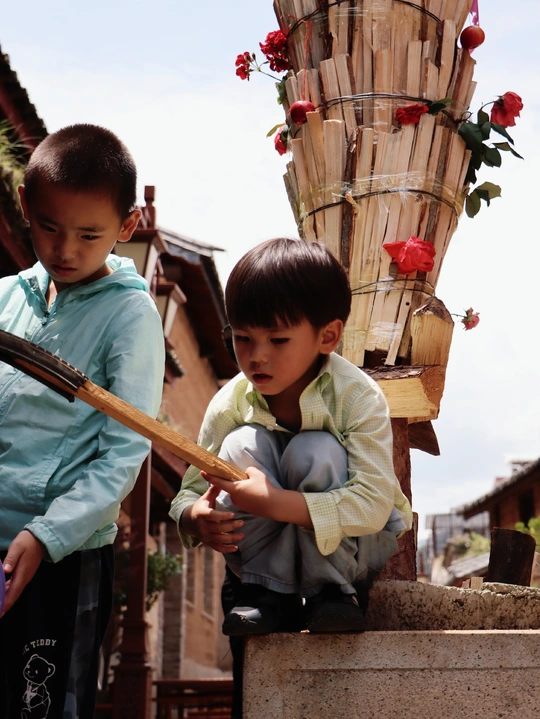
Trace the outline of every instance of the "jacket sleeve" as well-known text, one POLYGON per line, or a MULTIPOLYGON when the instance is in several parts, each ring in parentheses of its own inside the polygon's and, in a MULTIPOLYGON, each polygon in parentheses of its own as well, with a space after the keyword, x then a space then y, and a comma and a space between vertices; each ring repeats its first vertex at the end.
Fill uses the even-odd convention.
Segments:
MULTIPOLYGON (((96 546, 101 546, 99 533, 106 535, 116 531, 112 526, 118 516, 120 503, 132 489, 143 462, 150 450, 150 441, 107 416, 98 435, 97 451, 73 486, 65 493, 53 500, 45 514, 32 520, 25 528, 32 532, 46 547, 51 560, 56 562, 82 546, 91 537, 97 533, 96 546)), ((164 343, 161 321, 155 306, 147 301, 137 304, 129 313, 124 313, 111 325, 110 342, 106 357, 107 390, 153 417, 157 415, 161 400, 164 369, 164 343)))

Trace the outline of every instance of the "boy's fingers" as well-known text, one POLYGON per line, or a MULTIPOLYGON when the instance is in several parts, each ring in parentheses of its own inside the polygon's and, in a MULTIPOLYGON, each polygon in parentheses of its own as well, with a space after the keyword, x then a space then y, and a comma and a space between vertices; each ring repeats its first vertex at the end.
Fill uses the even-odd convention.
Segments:
POLYGON ((208 490, 207 489, 206 495, 206 499, 208 503, 211 508, 215 508, 215 502, 220 492, 220 488, 213 485, 212 484, 208 490))
POLYGON ((4 573, 10 573, 14 570, 17 565, 19 560, 22 553, 22 549, 19 549, 16 545, 15 549, 12 545, 9 549, 5 559, 3 563, 4 573))

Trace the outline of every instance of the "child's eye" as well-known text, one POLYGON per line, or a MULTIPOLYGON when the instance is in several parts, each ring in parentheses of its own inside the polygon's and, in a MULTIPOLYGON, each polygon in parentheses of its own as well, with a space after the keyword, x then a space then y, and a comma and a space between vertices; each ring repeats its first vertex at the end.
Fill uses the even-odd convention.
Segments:
POLYGON ((41 229, 45 231, 46 232, 52 233, 56 231, 55 228, 52 227, 44 223, 40 223, 39 225, 41 229))
POLYGON ((96 235, 82 235, 81 238, 85 240, 89 240, 90 241, 98 239, 98 236, 96 235))
POLYGON ((287 343, 289 340, 289 338, 280 338, 274 337, 276 338, 272 338, 271 341, 274 344, 278 344, 278 345, 287 343))
POLYGON ((240 342, 248 342, 250 341, 248 336, 236 335, 234 335, 234 341, 239 343, 240 342))

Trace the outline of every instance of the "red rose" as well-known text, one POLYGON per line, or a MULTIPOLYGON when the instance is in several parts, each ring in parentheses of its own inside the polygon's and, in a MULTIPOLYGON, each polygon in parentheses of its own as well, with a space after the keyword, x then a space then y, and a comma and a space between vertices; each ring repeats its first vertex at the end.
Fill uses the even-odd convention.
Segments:
POLYGON ((412 236, 406 242, 398 241, 391 243, 383 244, 383 246, 389 253, 396 263, 400 274, 408 274, 416 270, 427 272, 431 271, 434 266, 433 257, 437 254, 433 244, 416 237, 412 236))
POLYGON ((429 107, 424 104, 416 104, 398 108, 395 115, 396 121, 402 124, 415 124, 419 123, 420 117, 429 111, 429 107))
POLYGON ((287 144, 288 132, 288 127, 289 126, 285 125, 278 130, 275 136, 274 142, 275 148, 279 155, 284 155, 288 150, 287 144))
POLYGON ((261 50, 268 60, 271 70, 278 72, 282 72, 288 70, 291 66, 287 56, 287 37, 279 30, 268 33, 264 43, 259 43, 261 50))
POLYGON ((515 93, 510 91, 501 96, 494 103, 492 108, 490 120, 494 123, 507 127, 515 126, 515 117, 520 117, 520 112, 523 108, 523 103, 521 97, 515 93))
POLYGON ((469 330, 474 328, 478 325, 480 320, 478 312, 474 312, 472 307, 467 310, 465 315, 461 321, 463 324, 465 330, 469 330))
POLYGON ((242 80, 247 79, 249 82, 249 76, 251 72, 251 62, 254 60, 249 52, 247 52, 238 55, 235 64, 236 68, 236 75, 240 77, 242 80))

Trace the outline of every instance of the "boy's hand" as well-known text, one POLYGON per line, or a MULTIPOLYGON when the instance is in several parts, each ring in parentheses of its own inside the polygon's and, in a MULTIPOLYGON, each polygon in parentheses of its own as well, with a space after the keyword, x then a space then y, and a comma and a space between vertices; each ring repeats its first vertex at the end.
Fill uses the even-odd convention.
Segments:
POLYGON ((280 490, 271 483, 263 472, 256 468, 250 467, 245 470, 249 478, 235 481, 226 479, 201 472, 203 477, 216 488, 228 492, 235 506, 244 511, 256 516, 276 519, 273 513, 278 497, 285 490, 280 490))
POLYGON ((45 553, 45 546, 27 530, 23 530, 15 538, 11 544, 3 564, 5 573, 11 573, 11 578, 6 585, 6 594, 3 612, 2 616, 11 608, 22 592, 25 586, 30 582, 38 568, 45 553))
POLYGON ((213 486, 192 505, 184 510, 181 521, 182 528, 189 534, 196 537, 204 544, 221 553, 231 553, 237 551, 238 547, 236 543, 244 538, 244 534, 234 532, 244 525, 243 520, 234 520, 234 513, 222 511, 215 509, 216 499, 220 492, 219 488, 213 486))
POLYGON ((265 474, 255 467, 248 467, 245 471, 249 478, 240 480, 229 480, 202 472, 201 475, 216 489, 228 492, 235 506, 244 511, 255 516, 267 518, 286 523, 293 523, 313 530, 313 524, 303 493, 276 487, 269 481, 265 474))

